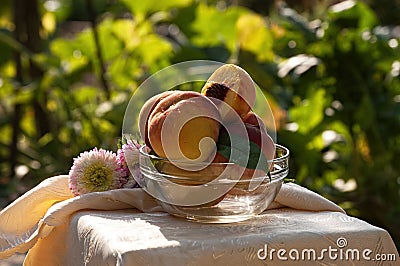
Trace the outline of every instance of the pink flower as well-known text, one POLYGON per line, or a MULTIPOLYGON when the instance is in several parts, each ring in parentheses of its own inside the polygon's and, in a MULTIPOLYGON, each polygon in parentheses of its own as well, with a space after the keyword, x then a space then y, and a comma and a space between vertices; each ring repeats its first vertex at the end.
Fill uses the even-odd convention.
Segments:
POLYGON ((84 152, 74 159, 74 163, 69 172, 69 187, 74 194, 75 195, 80 195, 91 192, 102 191, 121 188, 124 183, 124 173, 118 163, 117 156, 115 153, 101 149, 94 148, 93 150, 84 152))
POLYGON ((124 188, 130 188, 137 187, 137 183, 134 177, 138 177, 140 173, 138 166, 139 162, 139 152, 140 144, 134 140, 128 139, 125 144, 122 145, 121 149, 119 149, 117 153, 118 163, 120 165, 121 169, 124 173, 125 177, 125 181, 123 185, 124 188))
POLYGON ((130 172, 125 159, 125 154, 123 149, 118 149, 117 154, 117 161, 120 168, 124 175, 124 178, 128 177, 130 174, 130 172))

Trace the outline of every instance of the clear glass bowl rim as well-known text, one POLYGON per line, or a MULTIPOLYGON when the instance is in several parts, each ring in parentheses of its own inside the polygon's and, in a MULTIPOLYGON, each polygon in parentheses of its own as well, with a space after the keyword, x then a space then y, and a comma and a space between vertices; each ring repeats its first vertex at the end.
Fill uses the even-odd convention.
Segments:
MULTIPOLYGON (((284 162, 288 160, 290 153, 289 149, 284 146, 279 144, 275 144, 276 149, 280 148, 279 149, 283 151, 282 155, 266 162, 274 164, 279 164, 284 162)), ((171 160, 153 155, 146 152, 146 148, 149 148, 145 145, 142 145, 139 150, 140 155, 146 157, 146 158, 168 163, 175 162, 183 162, 178 160, 171 160)), ((274 171, 274 170, 270 171, 271 177, 272 182, 281 180, 287 175, 288 169, 288 164, 287 167, 279 169, 274 171), (284 171, 287 174, 283 174, 284 171)), ((166 174, 161 172, 158 172, 154 174, 160 175, 160 177, 152 177, 152 179, 158 179, 158 181, 162 181, 161 177, 172 180, 189 181, 193 181, 189 178, 188 178, 166 174)), ((236 164, 231 162, 225 163, 203 163, 207 166, 222 167, 236 164)), ((250 181, 248 180, 241 180, 223 179, 218 182, 221 183, 228 183, 232 182, 239 183, 245 183, 250 181)), ((265 176, 261 177, 253 177, 251 180, 257 182, 260 178, 260 180, 265 179, 265 176)), ((194 164, 199 166, 199 163, 194 164)), ((186 162, 185 162, 187 164, 191 164, 186 162)))
MULTIPOLYGON (((284 146, 279 144, 275 144, 275 147, 280 149, 284 151, 284 153, 282 156, 266 161, 269 163, 278 163, 284 161, 289 157, 290 153, 289 149, 284 146)), ((144 156, 148 157, 155 160, 169 162, 174 162, 178 163, 183 161, 175 160, 171 160, 153 155, 146 152, 145 149, 148 145, 142 145, 139 149, 139 153, 144 156)), ((228 163, 205 163, 203 164, 210 165, 224 165, 235 164, 231 162, 226 162, 228 163)), ((190 164, 192 163, 184 162, 186 164, 190 164)), ((196 163, 196 165, 202 164, 200 163, 196 163)))

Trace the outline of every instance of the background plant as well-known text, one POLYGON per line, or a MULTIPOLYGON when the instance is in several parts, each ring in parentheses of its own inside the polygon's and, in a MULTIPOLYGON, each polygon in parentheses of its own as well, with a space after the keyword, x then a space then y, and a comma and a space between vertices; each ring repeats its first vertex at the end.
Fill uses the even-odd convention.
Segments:
POLYGON ((97 146, 114 150, 121 131, 123 114, 130 96, 145 78, 162 68, 181 61, 205 59, 238 64, 247 70, 263 90, 273 108, 278 128, 278 141, 289 147, 292 153, 291 177, 298 183, 314 190, 340 204, 349 213, 389 230, 399 246, 400 236, 400 166, 397 162, 400 158, 400 50, 399 1, 371 1, 359 2, 347 1, 331 6, 334 1, 297 1, 289 6, 283 2, 267 3, 260 1, 209 1, 177 0, 166 1, 55 0, 16 0, 3 2, 0 11, 0 196, 4 205, 45 178, 68 171, 74 158, 82 151, 97 146))

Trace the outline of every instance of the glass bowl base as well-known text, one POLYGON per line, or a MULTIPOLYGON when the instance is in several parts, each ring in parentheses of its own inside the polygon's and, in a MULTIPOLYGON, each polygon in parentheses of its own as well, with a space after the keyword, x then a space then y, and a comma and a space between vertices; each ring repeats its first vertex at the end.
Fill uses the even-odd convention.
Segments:
POLYGON ((268 185, 268 189, 264 191, 262 198, 255 201, 253 199, 254 195, 246 196, 248 195, 243 195, 227 194, 221 201, 214 205, 192 206, 182 206, 174 205, 159 201, 160 204, 168 213, 177 217, 184 218, 190 221, 205 223, 228 223, 244 221, 250 219, 266 210, 275 198, 281 187, 282 182, 273 182, 268 185))

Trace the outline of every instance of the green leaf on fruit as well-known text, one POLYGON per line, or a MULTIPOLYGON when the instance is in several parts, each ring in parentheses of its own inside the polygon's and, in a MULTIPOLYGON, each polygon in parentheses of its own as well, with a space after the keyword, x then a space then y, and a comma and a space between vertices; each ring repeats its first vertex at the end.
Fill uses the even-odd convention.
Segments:
POLYGON ((257 144, 243 137, 233 134, 229 135, 226 131, 220 134, 217 144, 217 152, 221 155, 229 160, 229 162, 238 164, 239 165, 251 169, 257 169, 267 171, 268 167, 268 161, 261 149, 257 144))

